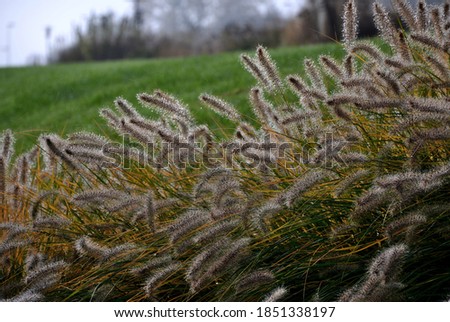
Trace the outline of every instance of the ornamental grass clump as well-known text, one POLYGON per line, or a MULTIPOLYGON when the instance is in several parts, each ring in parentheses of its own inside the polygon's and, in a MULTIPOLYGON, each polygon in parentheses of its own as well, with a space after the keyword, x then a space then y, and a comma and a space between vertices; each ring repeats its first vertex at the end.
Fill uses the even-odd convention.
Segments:
POLYGON ((398 29, 385 7, 376 2, 373 7, 374 20, 381 39, 358 40, 358 15, 355 1, 349 0, 344 7, 343 60, 325 55, 304 61, 304 73, 281 76, 266 47, 258 46, 255 55, 241 54, 241 63, 255 78, 257 84, 249 84, 249 99, 256 122, 244 123, 239 109, 211 93, 200 94, 200 103, 226 118, 235 126, 235 134, 219 137, 205 125, 197 124, 188 107, 175 97, 159 90, 136 95, 143 108, 149 108, 156 116, 147 119, 132 103, 120 97, 114 103, 114 109, 104 108, 100 113, 111 128, 124 138, 120 141, 86 132, 75 133, 64 137, 53 134, 42 134, 35 149, 14 159, 12 155, 14 139, 11 131, 4 131, 0 141, 0 196, 1 200, 0 249, 0 296, 1 300, 112 301, 386 301, 445 301, 450 293, 449 193, 450 189, 450 28, 449 3, 431 7, 420 1, 415 9, 404 0, 394 0, 394 7, 402 21, 398 29), (43 277, 38 284, 35 276, 43 277))

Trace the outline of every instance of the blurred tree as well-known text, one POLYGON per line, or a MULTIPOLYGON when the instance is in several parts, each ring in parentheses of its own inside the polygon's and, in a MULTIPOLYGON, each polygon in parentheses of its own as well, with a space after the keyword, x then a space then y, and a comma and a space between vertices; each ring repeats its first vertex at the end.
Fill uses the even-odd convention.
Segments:
POLYGON ((273 0, 249 0, 245 1, 227 0, 169 0, 165 1, 155 0, 143 0, 144 26, 151 30, 157 30, 161 36, 161 40, 158 53, 163 56, 170 55, 179 55, 215 52, 224 50, 243 49, 253 47, 258 43, 267 43, 267 39, 274 37, 274 29, 276 36, 276 41, 270 40, 270 44, 278 43, 279 26, 280 16, 272 4, 273 0))
POLYGON ((46 26, 45 29, 46 50, 47 58, 47 63, 51 62, 50 61, 51 53, 51 45, 52 27, 50 26, 46 26))
POLYGON ((281 15, 271 1, 259 2, 244 2, 240 5, 233 7, 234 0, 220 1, 220 5, 224 10, 218 10, 217 20, 214 28, 219 35, 217 47, 221 50, 247 49, 251 49, 260 44, 272 47, 278 46, 280 41, 280 33, 284 23, 281 15))
POLYGON ((157 0, 142 0, 142 18, 144 26, 148 29, 156 29, 162 37, 176 35, 182 33, 196 32, 208 26, 208 20, 213 16, 215 1, 201 0, 167 0, 163 1, 157 0))
POLYGON ((272 0, 249 0, 245 1, 227 0, 133 0, 134 10, 132 17, 118 19, 111 13, 89 17, 85 26, 75 28, 75 43, 63 49, 59 48, 56 54, 52 55, 55 61, 101 60, 140 57, 167 56, 176 56, 220 52, 224 50, 248 49, 260 44, 268 46, 278 46, 282 20, 272 0))
POLYGON ((133 20, 135 24, 139 27, 142 27, 143 23, 144 12, 142 6, 143 0, 132 0, 133 4, 133 20))

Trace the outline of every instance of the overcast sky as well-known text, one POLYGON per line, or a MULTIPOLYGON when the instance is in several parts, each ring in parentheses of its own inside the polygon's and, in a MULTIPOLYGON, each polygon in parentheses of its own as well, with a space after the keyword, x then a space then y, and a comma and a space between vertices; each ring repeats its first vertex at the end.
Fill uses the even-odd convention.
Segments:
MULTIPOLYGON (((86 19, 93 13, 101 14, 110 11, 115 12, 117 16, 130 15, 132 11, 132 0, 0 0, 0 67, 8 65, 19 66, 29 63, 32 57, 37 55, 44 59, 47 54, 45 31, 47 26, 52 27, 51 39, 54 43, 57 37, 63 37, 67 44, 72 40, 74 26, 84 25, 86 19), (10 50, 8 56, 8 41, 10 50)), ((302 0, 275 0, 284 13, 292 13, 297 10, 302 0)))

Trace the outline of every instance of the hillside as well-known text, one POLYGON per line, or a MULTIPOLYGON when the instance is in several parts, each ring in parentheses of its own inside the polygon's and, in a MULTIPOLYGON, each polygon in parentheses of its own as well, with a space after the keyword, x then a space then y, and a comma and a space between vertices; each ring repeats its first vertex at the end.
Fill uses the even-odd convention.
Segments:
MULTIPOLYGON (((247 101, 248 92, 254 81, 239 63, 239 52, 214 55, 171 59, 135 60, 94 63, 54 65, 45 67, 33 67, 0 69, 0 130, 11 129, 15 132, 18 141, 17 150, 23 150, 30 147, 41 133, 52 132, 62 135, 83 129, 101 133, 108 131, 98 116, 98 109, 107 106, 112 106, 115 98, 120 96, 134 103, 136 94, 142 92, 150 92, 158 88, 175 95, 189 105, 197 119, 202 123, 208 123, 213 130, 226 131, 227 122, 208 110, 199 109, 198 97, 201 92, 208 92, 217 95, 236 105, 240 109, 244 111, 251 110, 247 101)), ((306 57, 316 58, 320 54, 328 53, 339 57, 342 51, 338 44, 282 48, 269 51, 279 66, 282 75, 299 72, 302 67, 301 61, 306 57), (292 70, 292 66, 298 66, 298 70, 292 70)), ((250 122, 252 117, 248 111, 248 118, 250 122)))

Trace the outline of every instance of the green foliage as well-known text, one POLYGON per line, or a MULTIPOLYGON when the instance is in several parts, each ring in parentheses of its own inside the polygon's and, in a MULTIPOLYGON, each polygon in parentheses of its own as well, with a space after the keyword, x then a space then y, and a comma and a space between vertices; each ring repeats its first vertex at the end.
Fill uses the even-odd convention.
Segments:
POLYGON ((128 18, 117 19, 112 12, 98 16, 92 15, 88 18, 85 30, 80 27, 75 28, 75 42, 66 48, 60 48, 52 55, 51 60, 58 62, 96 61, 116 59, 152 57, 154 54, 150 48, 152 41, 152 36, 142 32, 140 27, 133 22, 128 18))

